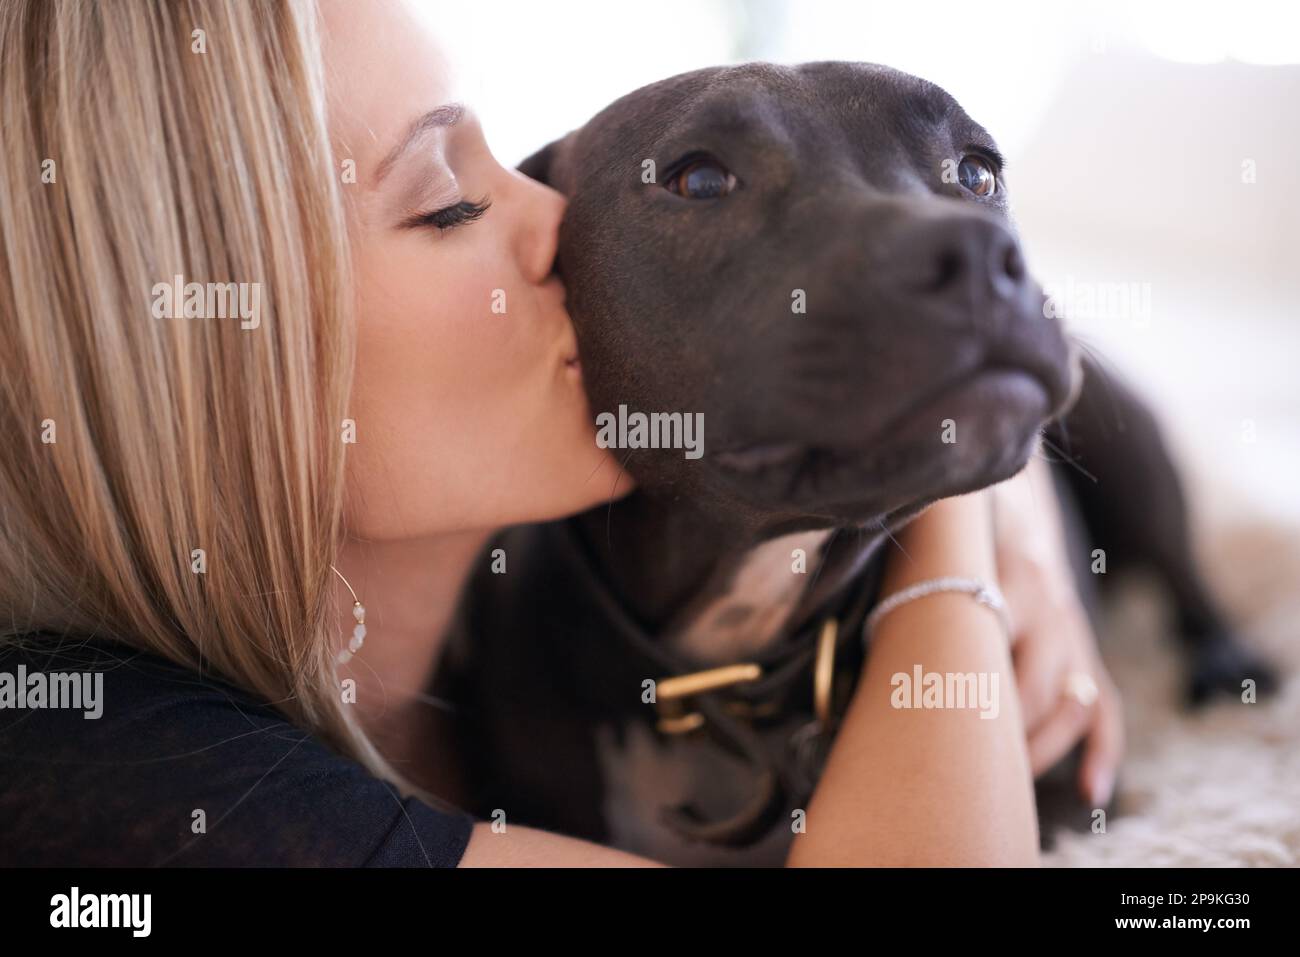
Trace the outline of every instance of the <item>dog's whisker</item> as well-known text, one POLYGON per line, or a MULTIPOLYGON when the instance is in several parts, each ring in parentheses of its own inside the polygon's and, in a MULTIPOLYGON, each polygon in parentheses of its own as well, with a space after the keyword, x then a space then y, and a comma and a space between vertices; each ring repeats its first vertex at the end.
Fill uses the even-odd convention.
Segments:
POLYGON ((1041 440, 1054 452, 1061 456, 1063 460, 1089 479, 1095 484, 1099 481, 1093 474, 1084 468, 1072 457, 1068 455, 1061 449, 1045 437, 1041 440))
POLYGON ((614 479, 606 509, 606 531, 607 547, 611 556, 613 555, 612 540, 612 516, 613 506, 616 499, 618 483, 626 470, 626 466, 634 451, 629 450, 628 454, 621 463, 614 479))
POLYGON ((835 541, 841 530, 841 526, 836 526, 832 531, 823 548, 822 553, 822 559, 807 586, 805 593, 810 593, 815 586, 820 575, 826 563, 826 559, 835 541))
POLYGON ((911 563, 913 560, 910 555, 893 534, 889 531, 884 522, 883 518, 877 520, 881 529, 888 537, 899 549, 911 563))

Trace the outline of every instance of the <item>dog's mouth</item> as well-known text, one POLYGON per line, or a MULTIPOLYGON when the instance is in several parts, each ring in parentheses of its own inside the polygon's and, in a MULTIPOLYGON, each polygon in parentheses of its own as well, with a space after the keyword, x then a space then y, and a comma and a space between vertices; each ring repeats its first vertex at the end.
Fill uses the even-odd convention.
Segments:
POLYGON ((892 512, 905 512, 915 501, 957 494, 1001 481, 1024 465, 1037 432, 1046 422, 1053 408, 1049 388, 1040 378, 1021 367, 990 363, 921 394, 862 437, 850 443, 830 445, 797 438, 778 438, 735 445, 710 455, 721 479, 742 498, 767 505, 789 504, 834 517, 874 518, 892 512))

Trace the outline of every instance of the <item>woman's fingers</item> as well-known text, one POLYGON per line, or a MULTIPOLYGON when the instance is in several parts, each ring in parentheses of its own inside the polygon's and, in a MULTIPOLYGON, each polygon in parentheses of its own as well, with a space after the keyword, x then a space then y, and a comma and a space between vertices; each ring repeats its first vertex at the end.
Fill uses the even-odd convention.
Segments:
POLYGON ((1070 671, 1079 669, 1079 663, 1089 660, 1095 641, 1089 620, 1077 601, 1059 599, 1047 605, 1044 611, 1033 617, 1017 641, 1014 661, 1027 736, 1031 737, 1060 709, 1060 702, 1070 671))
POLYGON ((1118 692, 1103 667, 1098 666, 1095 676, 1098 684, 1099 692, 1088 733, 1079 778, 1081 796, 1093 807, 1105 807, 1113 796, 1116 775, 1124 754, 1125 742, 1122 707, 1118 692))
POLYGON ((1020 696, 1023 719, 1028 736, 1032 736, 1056 710, 1072 648, 1069 641, 1051 640, 1052 636, 1043 634, 1040 617, 1031 620, 1017 638, 1014 660, 1018 692, 1020 696))
POLYGON ((1068 753, 1089 728, 1096 706, 1096 701, 1086 705, 1072 695, 1061 694, 1052 713, 1038 729, 1030 734, 1028 748, 1032 774, 1037 777, 1055 764, 1068 753))

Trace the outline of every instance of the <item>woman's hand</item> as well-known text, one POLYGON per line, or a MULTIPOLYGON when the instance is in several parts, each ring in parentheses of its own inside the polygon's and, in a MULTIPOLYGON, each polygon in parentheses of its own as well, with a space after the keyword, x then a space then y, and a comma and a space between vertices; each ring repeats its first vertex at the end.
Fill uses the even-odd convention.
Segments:
POLYGON ((1081 738, 1087 738, 1078 783, 1082 798, 1096 808, 1109 804, 1124 748, 1122 710, 1118 693, 1098 654, 1095 637, 1076 590, 1068 558, 1058 502, 1045 462, 1035 457, 1019 475, 993 488, 996 519, 996 550, 999 580, 1008 604, 1016 641, 1014 659, 1033 774, 1037 777, 1065 756, 1081 738))

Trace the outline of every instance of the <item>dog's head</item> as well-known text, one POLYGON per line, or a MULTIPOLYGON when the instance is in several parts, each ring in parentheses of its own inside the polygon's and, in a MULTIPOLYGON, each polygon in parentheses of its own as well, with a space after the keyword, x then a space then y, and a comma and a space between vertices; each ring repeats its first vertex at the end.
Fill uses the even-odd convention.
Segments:
POLYGON ((583 127, 524 161, 522 171, 557 188, 571 200, 561 231, 558 267, 566 283, 593 412, 703 413, 703 457, 691 460, 679 449, 634 449, 620 454, 644 491, 683 496, 752 525, 783 528, 890 522, 936 499, 992 484, 1017 472, 1028 460, 1039 429, 1067 404, 1076 372, 1067 341, 1027 271, 1008 216, 1006 184, 995 142, 943 89, 877 64, 826 62, 788 68, 759 64, 696 71, 645 87, 615 102, 583 127))

